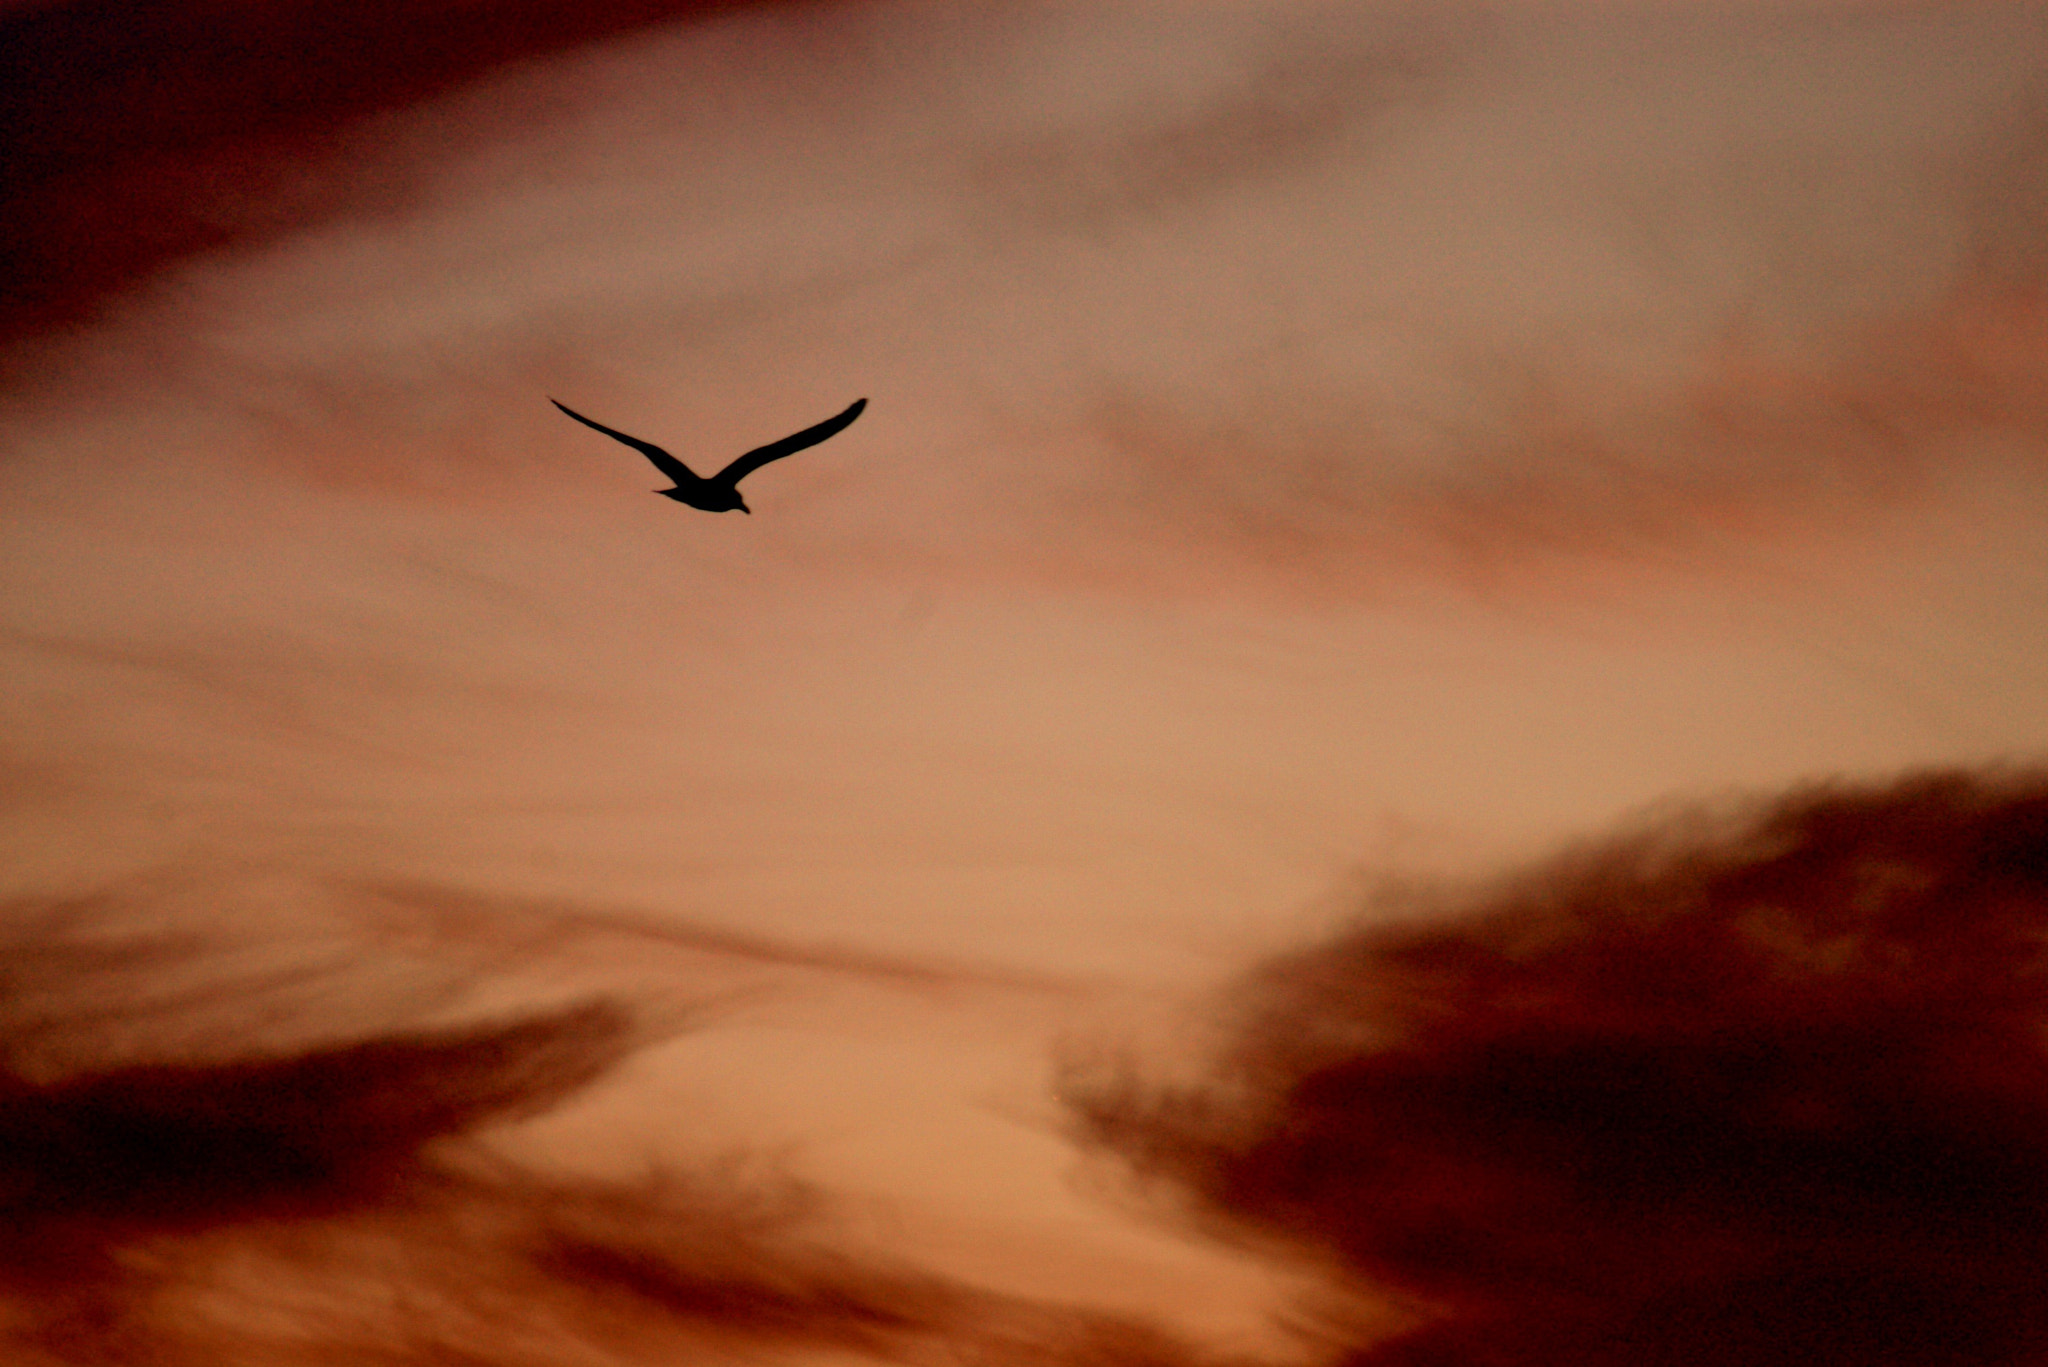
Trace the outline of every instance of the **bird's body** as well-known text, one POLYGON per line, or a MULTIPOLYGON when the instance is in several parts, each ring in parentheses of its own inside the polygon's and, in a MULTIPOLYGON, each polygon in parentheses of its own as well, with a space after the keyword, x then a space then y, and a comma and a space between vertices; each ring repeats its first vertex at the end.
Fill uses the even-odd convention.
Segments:
POLYGON ((824 441, 854 422, 867 404, 864 397, 833 417, 768 445, 747 452, 711 478, 699 476, 665 450, 591 420, 553 399, 549 401, 569 417, 641 452, 655 467, 674 482, 675 488, 654 491, 693 508, 710 512, 740 511, 750 513, 737 488, 738 481, 768 463, 824 441))

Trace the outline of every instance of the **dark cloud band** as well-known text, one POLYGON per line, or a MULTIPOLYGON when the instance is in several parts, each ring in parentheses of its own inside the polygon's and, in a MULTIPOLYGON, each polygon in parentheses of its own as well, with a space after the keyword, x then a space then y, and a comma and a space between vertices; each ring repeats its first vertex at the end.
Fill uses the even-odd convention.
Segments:
POLYGON ((542 0, 486 5, 467 3, 268 4, 237 0, 141 6, 110 0, 81 0, 0 14, 0 296, 0 341, 12 341, 83 316, 108 295, 193 252, 268 237, 377 196, 346 174, 347 129, 369 115, 410 105, 501 66, 654 23, 736 9, 746 0, 606 0, 595 4, 542 0))
POLYGON ((1455 924, 1363 931, 1269 966, 1251 985, 1248 1022, 1216 1085, 1177 1093, 1097 1081, 1075 1093, 1091 1133, 1226 1222, 1322 1252, 1361 1287, 1394 1294, 1416 1312, 1418 1328, 1353 1351, 1355 1367, 1433 1364, 2027 1364, 2048 1353, 2048 961, 2048 778, 1949 774, 1877 788, 1802 791, 1742 821, 1693 818, 1572 854, 1490 891, 1455 924))

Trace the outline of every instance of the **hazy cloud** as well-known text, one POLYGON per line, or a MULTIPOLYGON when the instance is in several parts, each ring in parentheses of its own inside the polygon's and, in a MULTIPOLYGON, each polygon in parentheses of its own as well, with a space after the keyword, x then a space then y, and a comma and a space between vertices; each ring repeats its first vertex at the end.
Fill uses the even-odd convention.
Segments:
POLYGON ((2032 9, 1745 12, 1547 13, 1336 6, 1194 7, 1169 25, 1150 12, 1034 6, 969 16, 906 2, 753 13, 661 30, 502 74, 385 119, 357 192, 402 179, 404 206, 334 219, 184 270, 128 322, 72 352, 42 354, 24 394, 89 396, 95 365, 150 378, 130 425, 210 425, 196 440, 253 455, 320 489, 462 507, 628 483, 613 466, 559 456, 548 411, 523 399, 553 389, 713 452, 757 443, 761 409, 809 411, 817 392, 878 395, 862 439, 888 455, 846 466, 790 556, 839 565, 1212 589, 1234 577, 1284 593, 1364 595, 1391 565, 1485 575, 1500 561, 1690 553, 1939 496, 1954 473, 2038 450, 2042 430, 2040 82, 2022 55, 2044 36, 2032 9))
MULTIPOLYGON (((1110 238, 1124 220, 1183 218, 1237 192, 1274 194, 1276 183, 1334 160, 1370 165, 1372 125, 1392 112, 1441 96, 1459 57, 1478 42, 1486 24, 1479 8, 1456 5, 1427 11, 1307 5, 1276 24, 1274 14, 1201 14, 1177 43, 1200 55, 1192 68, 1208 78, 1173 86, 1140 79, 1130 85, 1076 68, 1087 58, 1076 52, 1063 63, 1045 34, 1035 34, 1024 52, 1054 58, 1027 86, 1046 99, 1046 128, 1033 128, 1027 115, 969 168, 993 202, 987 226, 999 241, 1046 232, 1110 238), (1058 88, 1068 81, 1093 87, 1080 99, 1058 88)), ((1149 24, 1076 25, 1070 14, 1062 18, 1092 45, 1161 37, 1149 24)), ((1150 68, 1159 58, 1124 54, 1150 68)))

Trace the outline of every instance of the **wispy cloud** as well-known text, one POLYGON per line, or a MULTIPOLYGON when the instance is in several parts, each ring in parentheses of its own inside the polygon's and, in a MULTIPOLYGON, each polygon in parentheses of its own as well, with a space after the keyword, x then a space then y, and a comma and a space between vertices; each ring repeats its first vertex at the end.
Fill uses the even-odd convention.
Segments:
MULTIPOLYGON (((329 890, 324 924, 276 883, 240 899, 275 919, 263 930, 190 914, 207 885, 159 878, 85 897, 20 900, 8 908, 6 968, 0 975, 0 1199, 11 1233, 0 1263, 0 1342, 12 1360, 59 1363, 152 1362, 623 1363, 826 1348, 904 1362, 953 1360, 963 1351, 1003 1363, 1192 1367, 1211 1358, 1138 1321, 986 1292, 845 1243, 830 1198, 760 1159, 662 1167, 639 1179, 598 1179, 518 1164, 490 1143, 494 1129, 559 1108, 653 1038, 703 1025, 705 1006, 605 997, 484 1014, 479 1002, 521 965, 573 977, 576 965, 660 955, 899 981, 902 967, 796 953, 579 912, 431 889, 329 890), (401 989, 378 992, 376 979, 397 974, 401 989)), ((908 986, 975 985, 927 967, 908 986)))
POLYGON ((1233 578, 1265 593, 1364 596, 1394 567, 1483 577, 1527 560, 1654 559, 1939 495, 1947 471, 2040 445, 2040 90, 2018 54, 2041 36, 2025 7, 1847 14, 1827 5, 1758 23, 1703 10, 1637 14, 1196 7, 1167 31, 1146 14, 1037 7, 970 19, 904 3, 769 11, 667 30, 509 73, 390 119, 362 174, 409 184, 404 205, 337 219, 188 268, 125 327, 40 361, 23 394, 70 392, 104 364, 222 427, 204 436, 330 491, 459 507, 628 485, 615 466, 554 455, 550 411, 507 400, 567 385, 587 408, 618 405, 686 450, 743 450, 775 426, 753 415, 876 391, 863 439, 891 458, 832 468, 829 509, 792 502, 804 534, 783 556, 875 568, 1212 590, 1233 578))

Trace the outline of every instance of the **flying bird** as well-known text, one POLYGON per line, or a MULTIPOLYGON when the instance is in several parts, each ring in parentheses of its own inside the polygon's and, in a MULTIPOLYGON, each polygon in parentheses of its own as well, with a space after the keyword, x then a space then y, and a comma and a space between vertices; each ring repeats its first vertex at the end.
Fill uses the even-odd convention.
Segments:
POLYGON ((851 424, 863 412, 867 399, 859 399, 837 415, 780 440, 748 451, 711 478, 700 477, 662 448, 597 423, 551 398, 550 402, 569 417, 641 452, 677 487, 654 491, 696 509, 712 512, 737 511, 751 513, 737 489, 738 481, 770 462, 825 441, 851 424))

